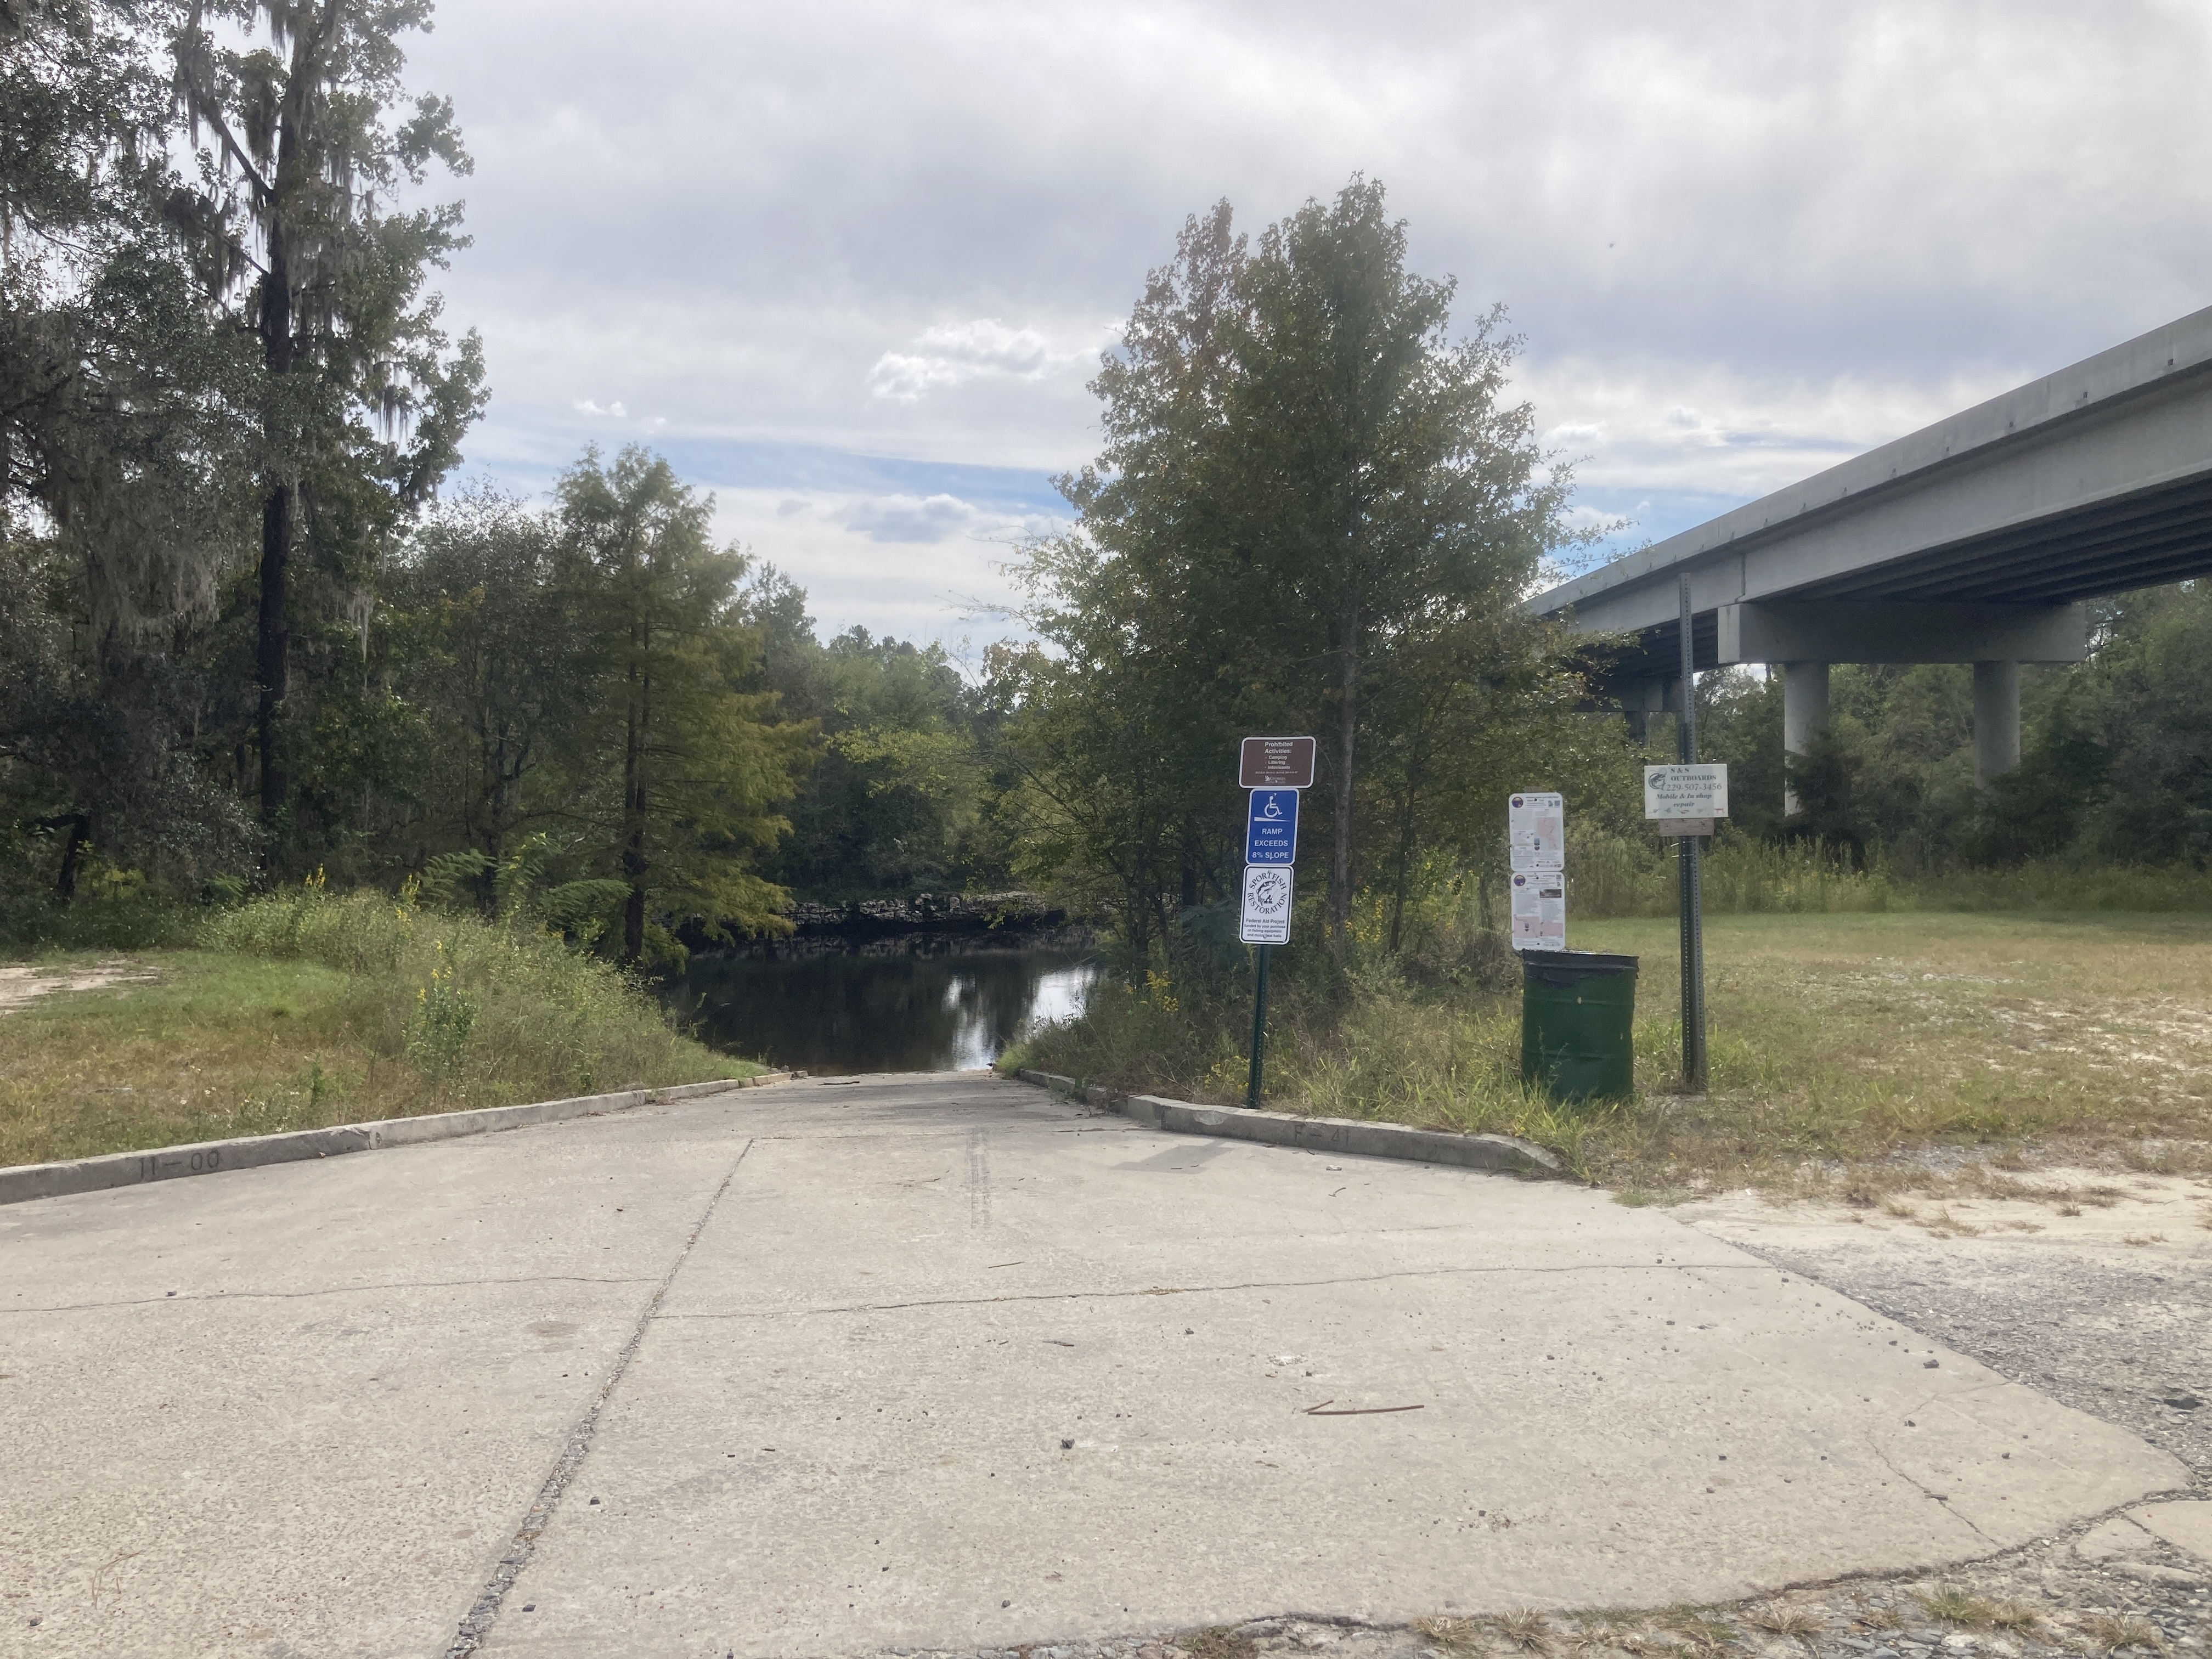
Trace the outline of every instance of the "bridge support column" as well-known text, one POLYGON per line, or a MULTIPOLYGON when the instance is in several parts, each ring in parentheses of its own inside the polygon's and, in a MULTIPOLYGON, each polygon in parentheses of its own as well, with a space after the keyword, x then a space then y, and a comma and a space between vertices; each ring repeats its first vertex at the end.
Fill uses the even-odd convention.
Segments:
MULTIPOLYGON (((1782 664, 1784 702, 1784 745, 1786 756, 1804 756, 1808 750, 1813 736, 1827 726, 1829 714, 1829 664, 1822 661, 1791 661, 1782 664)), ((1801 809, 1793 790, 1785 781, 1784 805, 1784 816, 1795 816, 1801 809)))
POLYGON ((2021 759, 2021 664, 2014 660, 1983 660, 1973 664, 1973 730, 1976 787, 1986 787, 1997 777, 2016 769, 2021 759))

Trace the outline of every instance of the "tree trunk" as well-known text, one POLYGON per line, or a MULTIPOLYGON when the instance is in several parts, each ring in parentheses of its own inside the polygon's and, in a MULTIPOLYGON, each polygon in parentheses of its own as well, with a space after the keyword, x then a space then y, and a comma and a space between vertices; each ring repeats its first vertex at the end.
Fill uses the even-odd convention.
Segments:
MULTIPOLYGON (((289 687, 289 573, 295 501, 292 472, 297 456, 285 453, 277 459, 278 476, 269 483, 264 499, 256 656, 260 813, 264 830, 273 830, 285 803, 288 785, 277 749, 277 726, 289 687)), ((276 378, 289 373, 295 353, 291 258, 292 238, 283 193, 296 172, 302 135, 298 128, 301 112, 289 95, 275 178, 277 191, 269 204, 265 230, 267 267, 261 288, 258 327, 266 371, 276 378)), ((295 50, 294 80, 298 81, 306 46, 304 36, 295 50)))
POLYGON ((258 684, 257 740, 258 745, 260 811, 264 828, 273 827, 286 801, 287 784, 277 749, 277 726, 289 680, 289 632, 288 593, 293 495, 290 485, 279 483, 264 497, 256 659, 258 684))
POLYGON ((1358 603, 1356 591, 1347 586, 1340 612, 1342 663, 1336 789, 1334 808, 1334 837, 1327 899, 1327 932, 1340 950, 1348 936, 1352 875, 1358 659, 1358 603))
POLYGON ((1401 949, 1402 921, 1407 898, 1416 797, 1414 787, 1409 781, 1403 794, 1395 874, 1394 899, 1388 945, 1389 954, 1395 956, 1401 949))
MULTIPOLYGON (((296 228, 289 212, 297 195, 311 181, 303 178, 323 56, 330 48, 339 17, 338 0, 327 0, 318 29, 295 34, 279 129, 272 188, 261 214, 266 258, 257 325, 267 374, 278 378, 291 373, 296 354, 294 282, 296 228)), ((257 738, 260 751, 260 810, 264 829, 273 829, 287 804, 288 781, 278 751, 277 727, 289 688, 289 571, 298 507, 299 432, 290 431, 264 497, 257 634, 257 738)))
POLYGON ((1402 921, 1407 895, 1411 850, 1413 847, 1419 791, 1425 777, 1425 742, 1429 729, 1426 719, 1429 706, 1424 702, 1417 703, 1413 731, 1408 737, 1395 865, 1395 894, 1388 948, 1390 954, 1396 955, 1401 949, 1402 921))
POLYGON ((66 830, 63 855, 55 884, 55 897, 65 906, 73 901, 83 849, 89 842, 89 818, 85 812, 72 812, 36 821, 40 828, 66 830))
POLYGON ((634 687, 626 725, 624 805, 626 835, 623 857, 623 873, 630 886, 625 905, 623 960, 633 964, 641 958, 649 867, 646 845, 647 787, 643 757, 648 712, 647 703, 649 684, 633 664, 629 675, 634 687))

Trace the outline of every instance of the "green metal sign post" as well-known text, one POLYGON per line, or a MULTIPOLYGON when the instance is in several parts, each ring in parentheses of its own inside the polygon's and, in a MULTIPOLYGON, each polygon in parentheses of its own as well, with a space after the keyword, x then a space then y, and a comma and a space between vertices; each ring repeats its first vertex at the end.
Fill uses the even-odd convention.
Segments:
POLYGON ((1256 964, 1255 999, 1246 1106, 1256 1109, 1260 1104, 1262 1090, 1263 1056, 1269 960, 1273 946, 1263 944, 1254 946, 1256 964))
POLYGON ((1255 737, 1244 738, 1240 749, 1239 782, 1248 792, 1248 830, 1240 919, 1240 939, 1255 951, 1255 999, 1246 1105, 1255 1109, 1262 1098, 1264 1046, 1269 962, 1273 946, 1289 942, 1300 792, 1312 785, 1317 745, 1312 737, 1255 737))
MULTIPOLYGON (((1683 1087, 1690 1093, 1704 1093, 1708 1082, 1702 917, 1702 836, 1692 833, 1678 836, 1683 1087)), ((1690 576, 1686 573, 1680 579, 1679 596, 1680 683, 1683 708, 1678 724, 1678 759, 1686 767, 1698 764, 1695 712, 1693 620, 1690 576)))

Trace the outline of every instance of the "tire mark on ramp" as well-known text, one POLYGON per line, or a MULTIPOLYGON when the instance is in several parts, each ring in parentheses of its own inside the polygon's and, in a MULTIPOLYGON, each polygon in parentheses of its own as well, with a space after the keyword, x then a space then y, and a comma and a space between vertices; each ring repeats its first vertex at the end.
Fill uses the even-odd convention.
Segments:
POLYGON ((481 1647, 499 1615, 503 1600, 534 1554, 535 1545, 552 1520, 565 1490, 588 1453, 605 1405, 622 1380, 661 1303, 755 1144, 749 1139, 696 1221, 640 1316, 606 1378, 568 1437, 559 1460, 542 1486, 531 1509, 494 1571, 461 1623, 444 1659, 466 1659, 481 1647))

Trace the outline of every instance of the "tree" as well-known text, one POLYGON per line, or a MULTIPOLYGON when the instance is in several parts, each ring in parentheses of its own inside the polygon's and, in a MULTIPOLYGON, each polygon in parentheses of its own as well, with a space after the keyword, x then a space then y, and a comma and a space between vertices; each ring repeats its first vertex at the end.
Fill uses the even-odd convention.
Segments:
POLYGON ((787 895, 756 872, 755 862, 789 826, 775 808, 791 795, 811 735, 803 725, 773 721, 773 695, 740 690, 756 663, 758 641, 744 623, 738 591, 748 562, 736 549, 715 550, 708 534, 713 503, 681 484, 665 461, 633 447, 605 466, 593 451, 561 478, 557 491, 569 601, 586 625, 591 693, 575 745, 564 760, 556 811, 580 828, 600 868, 628 884, 619 929, 623 960, 635 963, 678 951, 669 921, 696 916, 710 936, 726 937, 728 924, 769 933, 788 926, 778 913, 787 895))
POLYGON ((175 216, 183 183, 169 163, 172 112, 168 77, 147 49, 167 14, 137 0, 17 0, 0 7, 0 556, 9 595, 9 676, 0 705, 0 792, 9 817, 60 841, 55 892, 67 899, 88 844, 171 867, 186 878, 239 855, 244 827, 195 755, 209 699, 191 651, 191 630, 215 611, 222 582, 235 566, 249 459, 236 416, 247 364, 235 338, 207 308, 175 216))
POLYGON ((1313 201, 1261 236, 1235 351, 1244 368, 1231 426, 1261 581, 1278 595, 1273 642, 1284 662, 1330 660, 1335 672, 1311 706, 1330 738, 1332 828, 1327 910, 1333 932, 1345 928, 1353 893, 1362 699, 1415 644, 1474 618, 1507 614, 1542 556, 1565 539, 1559 524, 1569 481, 1535 446, 1530 407, 1502 401, 1515 342, 1500 336, 1496 309, 1455 343, 1447 335, 1455 284, 1414 276, 1405 269, 1406 226, 1387 217, 1382 186, 1357 179, 1327 205, 1313 201))
POLYGON ((479 489, 434 515, 414 537, 406 556, 386 583, 391 616, 408 633, 401 683, 404 694, 429 723, 434 738, 416 769, 435 842, 479 851, 489 870, 507 861, 514 841, 546 810, 537 777, 574 738, 586 714, 588 627, 561 580, 561 535, 557 522, 512 498, 479 489))
POLYGON ((1544 634, 1520 619, 1516 601, 1542 555, 1570 540, 1560 522, 1569 480, 1535 446, 1531 411, 1503 398, 1513 345, 1492 312, 1462 340, 1447 333, 1454 288, 1407 271, 1404 225, 1387 218, 1382 187, 1357 178, 1328 204, 1312 201, 1247 247, 1224 204, 1186 225, 1173 264, 1156 272, 1096 382, 1107 442, 1097 464, 1061 483, 1080 515, 1077 529, 1030 550, 1030 623, 1054 649, 1049 666, 1029 665, 1032 702, 1020 728, 1033 753, 1031 796, 1067 815, 1069 855, 1109 860, 1127 891, 1124 918, 1219 887, 1234 866, 1237 803, 1228 769, 1236 736, 1253 731, 1315 730, 1325 737, 1328 927, 1340 944, 1363 869, 1358 850, 1378 832, 1391 836, 1394 867, 1410 867, 1436 724, 1454 702, 1453 675, 1522 684, 1523 659, 1546 656, 1544 634), (1395 781, 1380 793, 1364 787, 1368 744, 1395 757, 1395 781))
POLYGON ((481 348, 472 331, 453 350, 438 326, 439 300, 422 292, 427 271, 463 244, 459 204, 400 210, 387 204, 404 189, 422 185, 434 159, 457 174, 470 171, 447 100, 424 95, 394 123, 404 60, 397 37, 429 23, 428 0, 194 0, 174 42, 175 84, 188 116, 200 179, 173 215, 187 226, 207 289, 256 339, 262 376, 258 388, 259 537, 253 678, 259 802, 264 826, 277 828, 289 803, 283 723, 291 690, 299 553, 307 548, 325 612, 360 603, 381 544, 401 517, 421 505, 458 459, 459 439, 483 404, 481 348), (244 35, 247 46, 218 44, 210 18, 244 35))
POLYGON ((2199 580, 2130 595, 2112 607, 2111 629, 2091 662, 2075 671, 2095 690, 2079 702, 2062 702, 2055 712, 2064 718, 2040 720, 2033 754, 2039 771, 2081 814, 2090 846, 2114 862, 2145 864, 2186 860, 2202 870, 2212 858, 2212 584, 2199 580))

